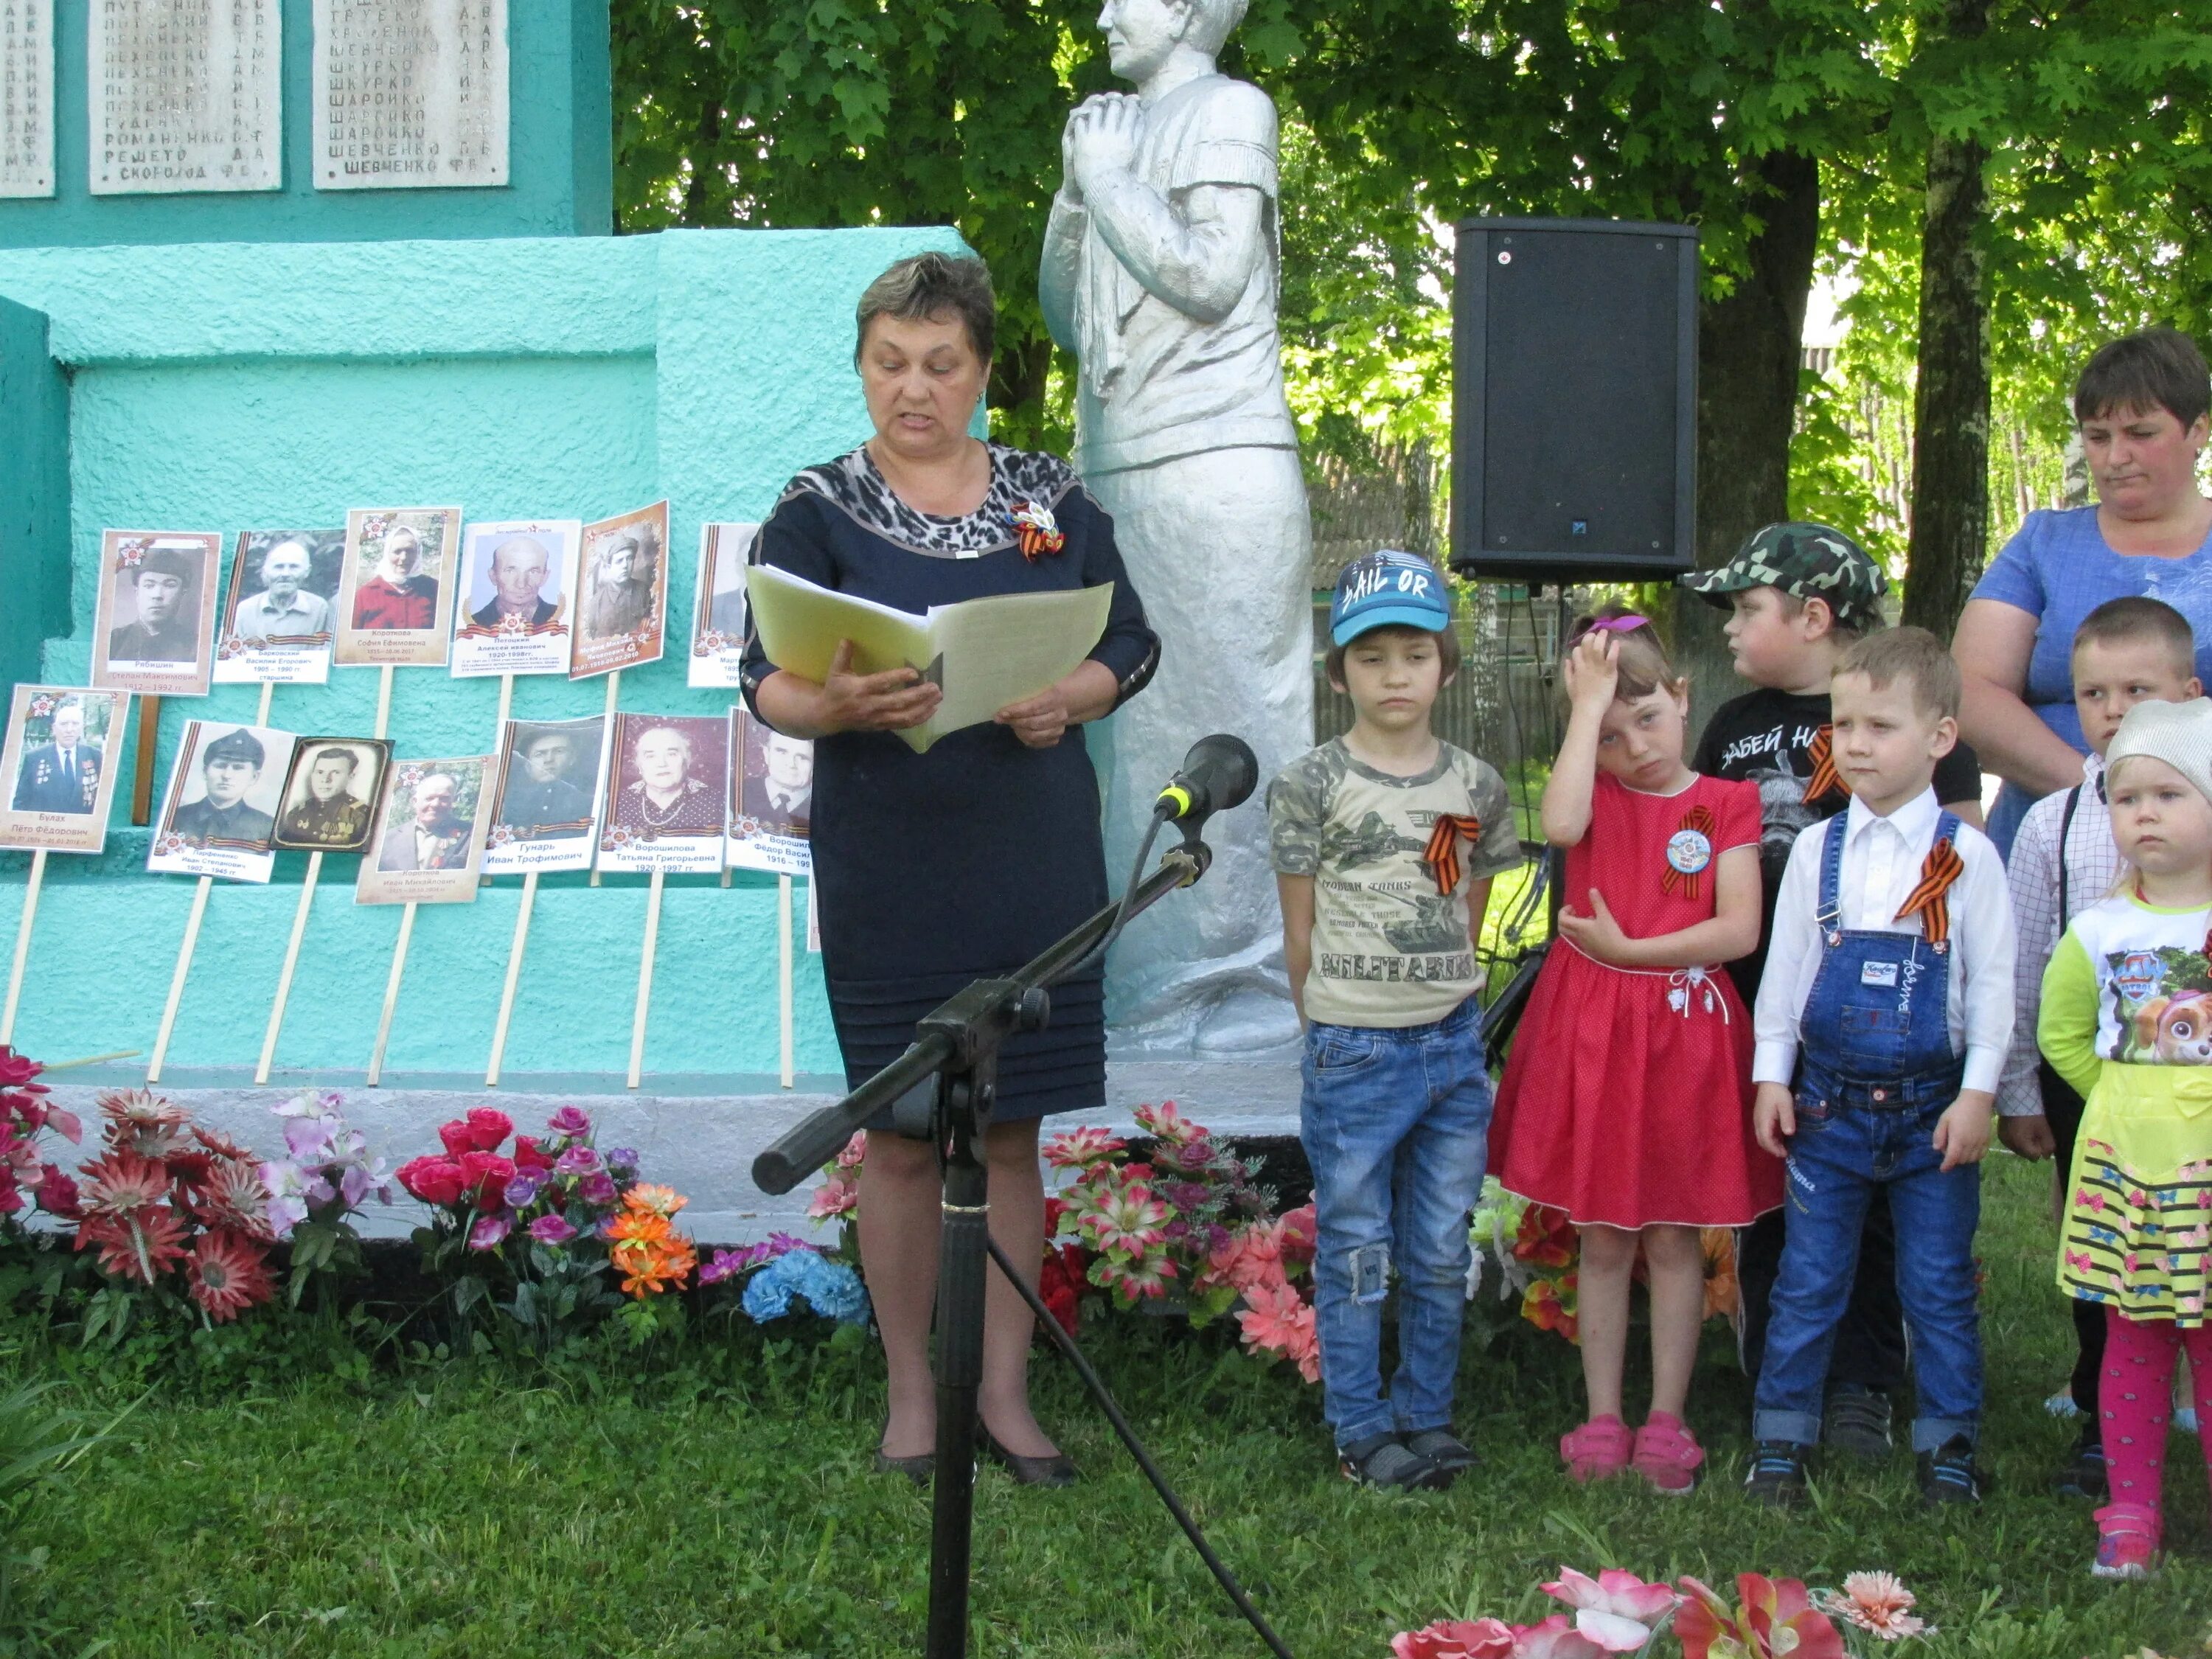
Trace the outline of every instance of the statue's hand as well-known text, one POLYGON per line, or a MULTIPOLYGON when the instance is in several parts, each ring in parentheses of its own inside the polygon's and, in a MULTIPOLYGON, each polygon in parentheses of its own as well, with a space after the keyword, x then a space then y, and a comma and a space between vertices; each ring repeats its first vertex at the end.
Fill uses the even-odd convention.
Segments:
POLYGON ((1079 192, 1085 197, 1094 193, 1103 177, 1129 172, 1133 163, 1141 118, 1140 101, 1125 94, 1098 94, 1085 101, 1071 119, 1065 143, 1071 154, 1074 177, 1079 192))

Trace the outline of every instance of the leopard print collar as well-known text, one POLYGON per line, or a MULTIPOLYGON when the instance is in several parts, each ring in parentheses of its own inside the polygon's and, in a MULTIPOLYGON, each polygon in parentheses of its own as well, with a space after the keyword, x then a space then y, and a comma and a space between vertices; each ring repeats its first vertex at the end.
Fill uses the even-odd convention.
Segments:
POLYGON ((868 532, 915 552, 940 558, 974 558, 1016 546, 1015 511, 1032 504, 1052 509, 1081 483, 1073 470, 1059 458, 989 443, 991 483, 983 503, 974 512, 952 518, 926 514, 908 505, 891 489, 863 446, 831 462, 804 470, 787 486, 784 501, 803 493, 818 495, 843 512, 868 532))

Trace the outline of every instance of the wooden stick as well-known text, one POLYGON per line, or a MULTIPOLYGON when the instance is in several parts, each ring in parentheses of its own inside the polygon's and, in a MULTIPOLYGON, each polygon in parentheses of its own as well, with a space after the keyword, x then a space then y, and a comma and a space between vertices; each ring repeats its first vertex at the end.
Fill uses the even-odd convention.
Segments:
POLYGON ((664 871, 656 867, 651 874, 647 918, 642 947, 627 1085, 632 1090, 640 1087, 664 883, 664 871))
POLYGON ((11 1044, 26 968, 30 939, 47 858, 47 848, 34 848, 26 884, 5 1001, 4 1012, 0 1012, 0 1044, 11 1044))
MULTIPOLYGON (((617 669, 608 674, 605 715, 610 721, 617 712, 621 671, 617 669)), ((588 885, 596 888, 601 885, 601 873, 595 858, 588 879, 588 885)), ((609 765, 619 767, 619 758, 610 756, 609 765)))
POLYGON ((394 672, 394 665, 387 664, 381 666, 378 702, 373 735, 379 739, 387 737, 394 672))
POLYGON ((131 824, 143 827, 149 823, 158 739, 161 697, 146 694, 138 698, 137 743, 131 801, 131 824))
POLYGON ((504 1049, 508 1032, 537 890, 539 872, 534 868, 526 872, 485 1080, 485 1087, 495 1088, 499 1085, 504 1049))
POLYGON ((495 730, 495 739, 503 734, 503 728, 510 715, 514 676, 511 672, 500 676, 500 694, 495 730))
POLYGON ((375 1042, 366 1078, 367 1086, 378 1086, 417 908, 416 901, 404 903, 381 1011, 375 1042))
POLYGON ((40 1074, 46 1074, 82 1066, 99 1064, 112 1060, 135 1058, 142 1050, 121 1050, 76 1058, 66 1061, 43 1063, 40 1067, 40 1074))
POLYGON ((260 688, 259 700, 255 725, 259 727, 266 727, 270 718, 274 687, 274 682, 264 682, 260 688))
POLYGON ((793 910, 793 878, 787 875, 778 876, 778 981, 781 1085, 787 1091, 794 1087, 794 970, 792 932, 793 910))
POLYGON ((254 1079, 258 1085, 268 1080, 322 863, 323 850, 312 850, 303 879, 301 890, 254 1079))
POLYGON ((167 1049, 173 1032, 212 884, 212 877, 199 877, 194 900, 176 962, 146 1079, 149 1085, 160 1081, 167 1049))

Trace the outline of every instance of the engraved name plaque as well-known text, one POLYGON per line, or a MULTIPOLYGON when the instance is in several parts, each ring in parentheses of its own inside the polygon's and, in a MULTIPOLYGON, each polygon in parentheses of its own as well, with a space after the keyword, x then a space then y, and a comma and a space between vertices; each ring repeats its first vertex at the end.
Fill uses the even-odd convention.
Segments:
POLYGON ((53 0, 0 0, 0 198, 46 198, 55 194, 53 0))
POLYGON ((281 186, 281 0, 90 0, 88 38, 89 189, 94 195, 276 190, 281 186))
POLYGON ((316 188, 328 190, 505 185, 509 179, 509 102, 506 0, 314 0, 313 169, 316 188))

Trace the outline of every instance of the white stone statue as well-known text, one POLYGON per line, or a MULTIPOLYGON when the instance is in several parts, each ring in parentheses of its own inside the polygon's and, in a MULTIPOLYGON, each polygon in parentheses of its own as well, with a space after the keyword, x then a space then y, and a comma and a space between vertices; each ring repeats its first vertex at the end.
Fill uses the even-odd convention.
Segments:
MULTIPOLYGON (((1040 277, 1042 306, 1054 338, 1079 359, 1075 465, 1114 519, 1120 548, 1163 646, 1152 688, 1113 717, 1103 744, 1109 878, 1119 888, 1154 796, 1195 738, 1218 730, 1242 735, 1258 753, 1262 782, 1312 744, 1310 527, 1293 424, 1285 399, 1276 323, 1279 255, 1276 110, 1264 92, 1218 74, 1214 58, 1245 11, 1246 0, 1106 0, 1100 17, 1113 70, 1138 93, 1094 95, 1071 114, 1063 136, 1064 176, 1048 222, 1040 277)), ((1138 920, 1115 950, 1108 998, 1118 1054, 1229 1054, 1268 1049, 1295 1039, 1261 797, 1207 827, 1216 860, 1206 880, 1138 920)))

